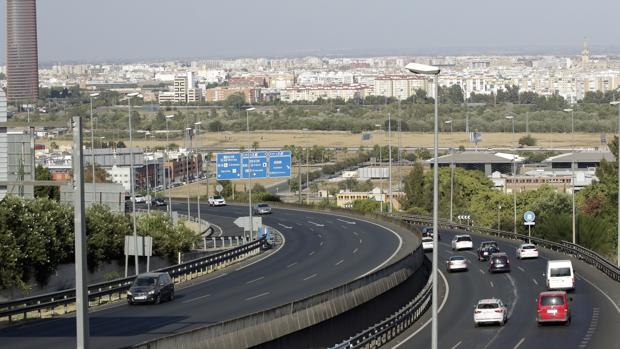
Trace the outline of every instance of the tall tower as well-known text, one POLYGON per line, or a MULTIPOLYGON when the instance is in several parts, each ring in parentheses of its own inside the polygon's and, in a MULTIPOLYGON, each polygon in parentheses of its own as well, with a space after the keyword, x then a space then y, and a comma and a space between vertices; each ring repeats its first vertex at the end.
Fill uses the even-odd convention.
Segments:
POLYGON ((37 35, 36 4, 36 0, 6 0, 6 27, 7 81, 7 97, 9 102, 31 102, 36 101, 38 94, 38 58, 37 35))
POLYGON ((582 67, 585 68, 587 67, 589 63, 590 51, 588 47, 586 39, 584 38, 582 53, 582 67))

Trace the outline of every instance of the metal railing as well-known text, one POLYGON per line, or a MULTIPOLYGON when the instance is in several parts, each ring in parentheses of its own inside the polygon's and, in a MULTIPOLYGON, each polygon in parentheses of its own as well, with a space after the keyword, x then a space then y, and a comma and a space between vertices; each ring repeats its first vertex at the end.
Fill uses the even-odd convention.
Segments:
MULTIPOLYGON (((176 282, 182 282, 213 271, 239 259, 259 252, 265 239, 260 239, 232 249, 208 256, 156 270, 158 272, 168 272, 176 282)), ((49 312, 52 316, 56 315, 57 309, 61 306, 60 314, 66 314, 70 310, 69 306, 75 302, 75 288, 56 292, 4 302, 0 303, 0 319, 7 317, 10 323, 14 315, 22 314, 24 319, 28 319, 28 314, 35 312, 38 316, 33 317, 42 318, 45 311, 49 312)), ((130 288, 135 276, 122 278, 90 285, 88 291, 90 305, 100 304, 104 301, 112 301, 115 295, 117 300, 122 298, 126 291, 130 288)))
MULTIPOLYGON (((408 304, 386 319, 334 346, 330 349, 372 349, 380 347, 396 337, 406 330, 416 321, 420 318, 430 305, 432 293, 432 285, 430 279, 423 290, 408 304)), ((439 227, 445 229, 457 229, 514 240, 529 241, 541 247, 570 255, 595 267, 613 280, 620 282, 620 269, 611 262, 595 252, 578 245, 565 241, 555 242, 516 233, 455 223, 447 220, 439 220, 439 227)), ((415 225, 432 225, 432 218, 421 216, 394 214, 393 217, 399 218, 403 221, 415 225)))

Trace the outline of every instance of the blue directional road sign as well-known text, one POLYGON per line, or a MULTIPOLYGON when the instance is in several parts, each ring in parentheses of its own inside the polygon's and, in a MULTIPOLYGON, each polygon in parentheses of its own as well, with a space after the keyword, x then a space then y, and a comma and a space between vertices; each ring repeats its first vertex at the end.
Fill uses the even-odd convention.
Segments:
POLYGON ((229 180, 240 179, 242 178, 241 163, 241 153, 217 153, 216 156, 216 178, 219 180, 229 180))
POLYGON ((527 222, 531 222, 535 221, 536 215, 535 217, 535 213, 531 211, 526 211, 524 215, 524 220, 527 222))
POLYGON ((264 178, 268 178, 267 165, 267 152, 249 152, 245 153, 241 153, 242 163, 243 170, 242 177, 246 179, 250 177, 254 179, 264 178))
POLYGON ((275 151, 268 153, 268 169, 270 178, 287 177, 291 176, 291 151, 275 151))

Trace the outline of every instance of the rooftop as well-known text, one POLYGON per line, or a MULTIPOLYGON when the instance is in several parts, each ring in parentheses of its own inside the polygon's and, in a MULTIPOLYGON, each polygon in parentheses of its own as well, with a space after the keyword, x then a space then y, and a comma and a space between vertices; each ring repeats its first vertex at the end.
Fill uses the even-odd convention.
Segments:
MULTIPOLYGON (((517 163, 523 162, 524 158, 514 154, 486 152, 464 151, 466 152, 459 152, 445 155, 438 158, 438 164, 450 164, 452 163, 463 164, 498 163, 512 163, 514 156, 517 163)), ((427 163, 433 163, 434 159, 428 159, 427 163)))
POLYGON ((544 163, 562 163, 575 161, 576 162, 599 162, 603 159, 610 162, 615 162, 616 160, 614 156, 611 152, 607 151, 586 151, 582 152, 567 153, 562 154, 548 158, 542 161, 544 163))

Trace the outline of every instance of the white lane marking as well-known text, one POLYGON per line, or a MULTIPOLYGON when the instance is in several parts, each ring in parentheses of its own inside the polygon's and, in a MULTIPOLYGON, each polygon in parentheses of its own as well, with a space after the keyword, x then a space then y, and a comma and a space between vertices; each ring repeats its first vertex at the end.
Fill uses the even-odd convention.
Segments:
POLYGON ((460 341, 457 343, 452 347, 451 348, 451 349, 455 349, 461 345, 462 343, 462 341, 460 341))
POLYGON ((349 221, 341 219, 338 218, 337 220, 344 223, 354 225, 357 223, 353 221, 349 221))
POLYGON ((597 290, 605 297, 608 299, 615 308, 617 311, 619 315, 620 313, 620 308, 609 295, 608 295, 600 288, 586 278, 581 275, 579 275, 581 278, 597 290))
POLYGON ((362 244, 363 242, 363 240, 361 239, 359 239, 359 243, 362 244))
POLYGON ((518 349, 520 346, 525 340, 525 338, 521 338, 521 340, 512 348, 514 349, 518 349))
POLYGON ((212 278, 205 280, 206 281, 211 281, 225 276, 229 274, 228 273, 224 273, 222 274, 221 274, 212 278))
MULTIPOLYGON (((513 303, 508 311, 507 318, 510 319, 514 310, 515 309, 518 302, 518 298, 517 287, 515 282, 513 278, 508 274, 504 274, 509 280, 511 284, 513 292, 514 299, 513 303)), ((504 328, 505 328, 503 325, 487 343, 483 348, 484 349, 485 349, 489 348, 500 335, 504 328)))
POLYGON ((523 268, 519 266, 517 267, 520 271, 525 272, 525 268, 524 270, 523 268))
POLYGON ((343 259, 339 261, 335 264, 337 266, 344 262, 344 259, 343 259))
POLYGON ((490 282, 490 286, 493 287, 494 287, 494 284, 491 280, 490 282))
POLYGON ((251 280, 247 282, 246 283, 246 284, 250 284, 260 280, 264 279, 264 276, 261 276, 261 277, 251 280))
POLYGON ((315 251, 311 251, 308 255, 309 256, 311 256, 315 254, 315 251))
POLYGON ((320 246, 323 246, 324 242, 322 240, 320 243, 320 246))
POLYGON ((357 232, 353 232, 353 235, 358 236, 358 233, 357 232))
POLYGON ((297 262, 294 262, 286 266, 287 269, 297 264, 297 262))
POLYGON ((318 227, 323 227, 326 225, 318 223, 311 221, 306 221, 309 223, 318 227))
POLYGON ((292 229, 292 226, 288 226, 281 223, 278 223, 278 225, 286 229, 292 229))
POLYGON ((344 230, 348 229, 346 226, 342 225, 339 226, 344 230))
POLYGON ((318 234, 318 237, 321 238, 322 238, 322 234, 318 234))
POLYGON ((313 274, 303 279, 303 281, 306 281, 311 279, 317 276, 316 272, 315 274, 313 274))
POLYGON ((532 279, 532 280, 534 284, 538 285, 538 283, 536 279, 532 279))
MULTIPOLYGON (((422 326, 413 333, 403 339, 403 341, 393 346, 392 348, 395 349, 401 346, 419 333, 432 322, 432 318, 429 318, 422 326)), ((439 269, 438 271, 439 275, 442 279, 446 287, 446 293, 442 302, 438 309, 438 313, 440 313, 445 305, 449 296, 450 290, 450 288, 447 280, 444 274, 439 269)))
POLYGON ((285 245, 286 241, 285 235, 280 233, 281 239, 282 237, 282 242, 278 248, 274 251, 273 252, 269 251, 267 253, 265 256, 259 259, 236 269, 236 271, 239 271, 243 269, 253 265, 263 260, 272 256, 281 250, 281 248, 285 245))
POLYGON ((485 274, 483 270, 484 269, 479 268, 480 273, 484 275, 485 274))
POLYGON ((193 298, 182 302, 183 303, 187 304, 188 303, 201 299, 206 298, 211 296, 212 295, 208 294, 206 295, 205 295, 193 298))
POLYGON ((212 224, 210 225, 216 227, 219 231, 219 233, 215 235, 215 236, 219 237, 223 235, 223 229, 219 226, 215 224, 212 224))
POLYGON ((262 297, 267 295, 271 293, 270 292, 266 292, 261 294, 251 297, 244 299, 247 301, 248 301, 262 297))
POLYGON ((358 252, 358 248, 356 248, 351 252, 354 254, 358 252))

